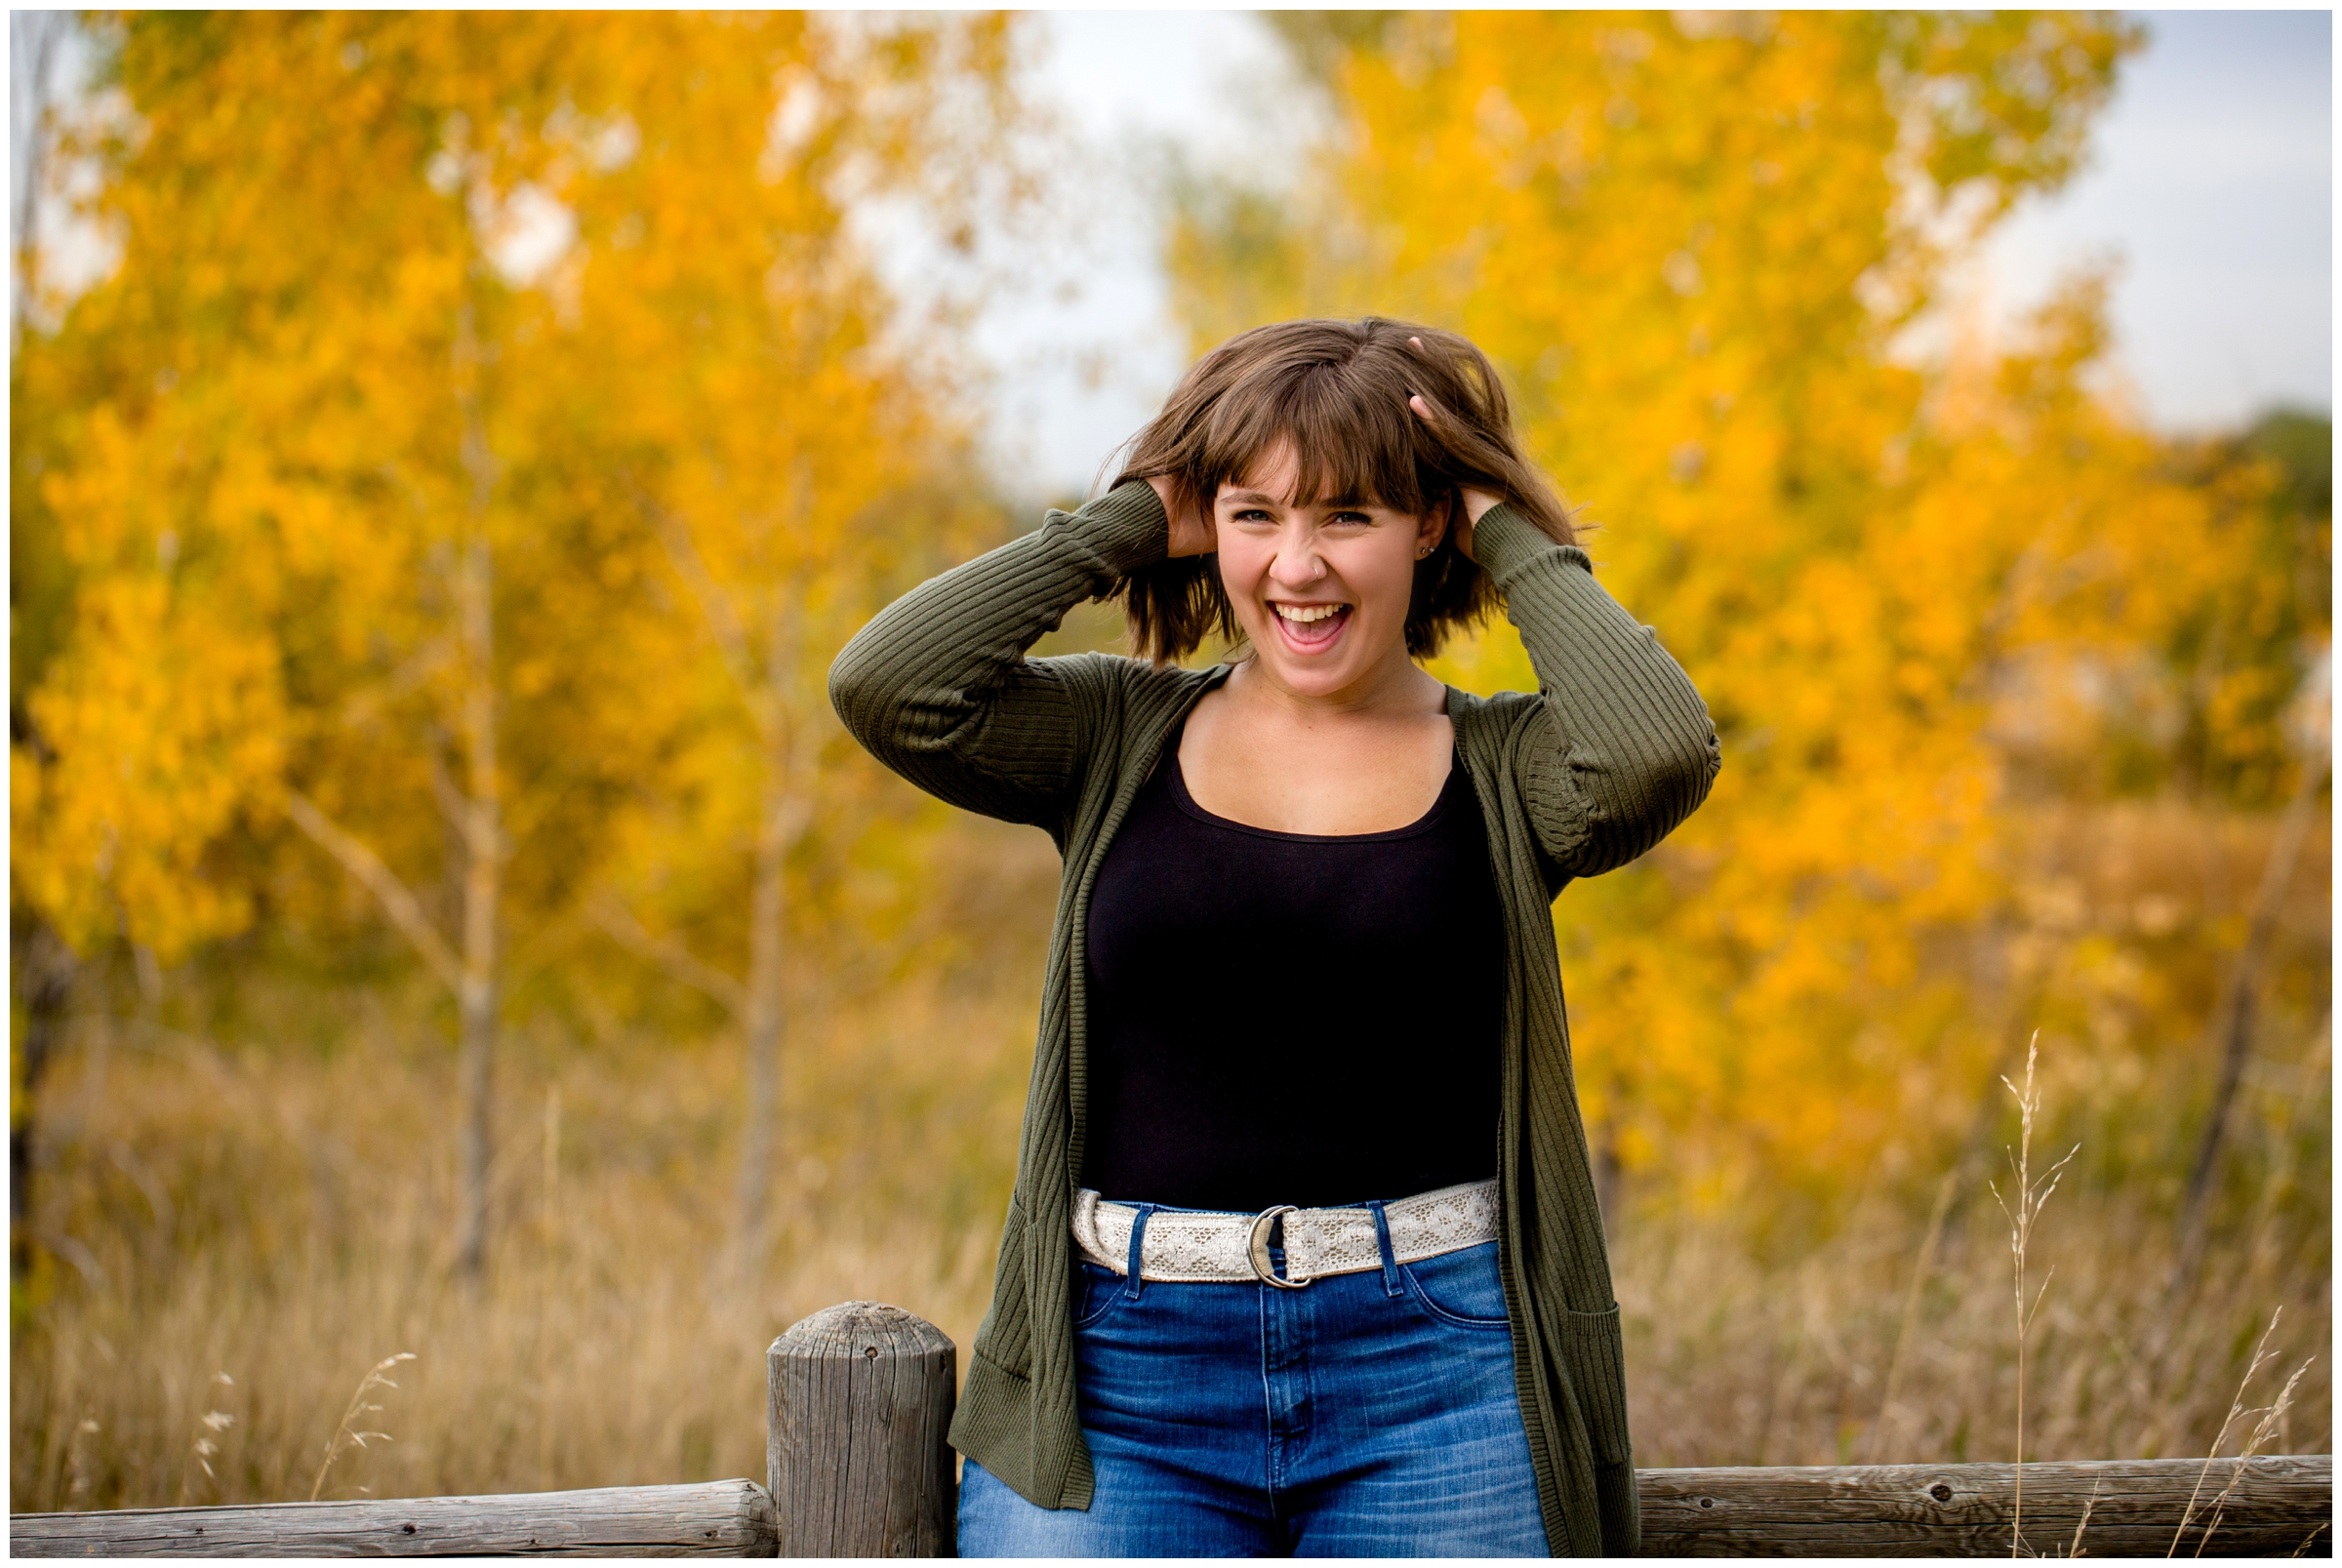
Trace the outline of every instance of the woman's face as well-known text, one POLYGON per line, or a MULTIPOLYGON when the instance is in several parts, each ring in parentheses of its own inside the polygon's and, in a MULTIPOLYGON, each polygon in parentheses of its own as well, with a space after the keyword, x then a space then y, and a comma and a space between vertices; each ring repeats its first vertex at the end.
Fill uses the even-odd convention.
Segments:
POLYGON ((1322 698, 1359 693, 1406 660, 1404 634, 1415 565, 1439 541, 1445 526, 1441 509, 1420 517, 1349 498, 1298 505, 1291 503, 1298 463, 1290 444, 1280 443, 1265 453, 1252 471, 1221 487, 1213 504, 1216 544, 1222 583, 1264 672, 1296 696, 1322 698))

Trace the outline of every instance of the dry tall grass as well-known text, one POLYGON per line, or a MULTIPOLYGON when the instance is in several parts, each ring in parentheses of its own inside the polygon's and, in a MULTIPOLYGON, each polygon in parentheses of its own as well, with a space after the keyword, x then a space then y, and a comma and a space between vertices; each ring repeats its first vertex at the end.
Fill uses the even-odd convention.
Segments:
MULTIPOLYGON (((1636 1460, 1642 1467, 2014 1461, 2017 1392, 2006 1226, 1979 1183, 1956 1213, 1918 1290, 1919 1309, 1890 1402, 1887 1384, 1925 1218, 1884 1201, 1870 1205, 1834 1238, 1781 1257, 1761 1255, 1727 1223, 1706 1220, 1649 1226, 1625 1237, 1613 1258, 1624 1312, 1636 1460)), ((2331 1332, 2330 1256, 2320 1220, 2268 1220, 2246 1234, 2230 1233, 2183 1299, 2166 1293, 2175 1253, 2170 1215, 2127 1188, 2066 1186, 2032 1239, 2033 1264, 2054 1260, 2057 1279, 2028 1333, 2027 1460, 2185 1457, 2211 1452, 2259 1333, 2278 1305, 2286 1308, 2278 1346, 2288 1369, 2324 1346, 2331 1332)), ((2268 1453, 2331 1450, 2331 1376, 2314 1366, 2268 1453)))
MULTIPOLYGON (((363 993, 306 1031, 248 1044, 94 1009, 77 1022, 43 1101, 49 1118, 33 1221, 50 1245, 15 1298, 11 1392, 13 1510, 306 1498, 367 1369, 410 1351, 354 1428, 390 1434, 336 1453, 322 1495, 425 1495, 761 1475, 763 1346, 794 1319, 842 1299, 882 1298, 922 1313, 966 1347, 984 1307, 1013 1155, 1054 865, 1040 835, 984 829, 965 842, 950 929, 985 933, 956 961, 819 1011, 793 1039, 785 1088, 784 1223, 761 1267, 725 1268, 739 1084, 731 1044, 664 1045, 611 1030, 516 1030, 504 1063, 493 1267, 476 1295, 451 1273, 456 1174, 452 1055, 423 1007, 363 993)), ((1650 1176, 1630 1180, 1614 1222, 1638 1463, 1654 1466, 2012 1459, 2017 1399, 2006 1228, 1983 1180, 2017 1120, 1996 1082, 1999 1120, 1954 1172, 1849 1173, 1850 1198, 1829 1221, 1687 1206, 1650 1176)), ((2276 1379, 2328 1338, 2331 1326, 2328 1049, 2322 1034, 2258 1059, 2210 1254, 2179 1298, 2169 1294, 2193 1061, 2156 1065, 2043 1035, 2044 1142, 2086 1148, 2029 1239, 2035 1265, 2058 1271, 2028 1341, 2027 1457, 2156 1457, 2208 1452, 2273 1307, 2284 1307, 2276 1379), (2134 1145, 2170 1150, 2160 1167, 2120 1152, 2134 1145), (2154 1106, 2173 1106, 2160 1131, 2133 1124, 2154 1106)), ((2330 1448, 2331 1379, 2319 1362, 2262 1451, 2330 1448)))
MULTIPOLYGON (((445 1063, 358 1047, 328 1061, 243 1058, 139 1025, 84 1028, 73 1064, 92 1102, 49 1179, 42 1228, 81 1239, 85 1271, 57 1263, 17 1318, 12 1387, 14 1509, 307 1498, 330 1445, 339 1448, 322 1495, 417 1495, 762 1475, 762 1347, 796 1318, 838 1300, 866 1296, 910 1304, 966 1345, 983 1307, 994 1237, 946 1182, 860 1180, 850 1114, 811 1135, 788 1170, 791 1209, 767 1268, 745 1280, 722 1266, 730 1207, 733 1062, 718 1052, 562 1064, 558 1193, 545 1176, 546 1063, 512 1065, 498 1193, 501 1227, 488 1280, 475 1295, 452 1276, 456 1155, 445 1063), (385 1356, 415 1353, 345 1426, 389 1433, 361 1447, 335 1439, 353 1386, 385 1356), (209 1476, 188 1456, 199 1434, 216 1443, 209 1476), (215 1410, 233 1419, 217 1436, 201 1424, 215 1410)), ((1006 1017, 989 1034, 962 1013, 949 1021, 980 1064, 961 1085, 991 1132, 1013 1146, 1016 1081, 989 1082, 989 1068, 1013 1060, 1006 1017)), ((942 1092, 926 1129, 940 1177, 957 1131, 942 1092)), ((905 1005, 868 1022, 928 1035, 946 1022, 931 1010, 905 1005)))

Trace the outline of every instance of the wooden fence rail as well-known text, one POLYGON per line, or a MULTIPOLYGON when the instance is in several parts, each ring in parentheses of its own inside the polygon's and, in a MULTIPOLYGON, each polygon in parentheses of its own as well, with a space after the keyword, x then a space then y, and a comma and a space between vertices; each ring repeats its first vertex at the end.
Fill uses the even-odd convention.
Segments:
MULTIPOLYGON (((750 1480, 510 1495, 12 1515, 9 1548, 18 1556, 253 1556, 498 1555, 947 1556, 954 1553, 952 1457, 945 1439, 955 1392, 955 1348, 944 1334, 909 1313, 874 1303, 847 1303, 799 1322, 768 1348, 768 1484, 750 1480)), ((1639 1472, 1645 1556, 2009 1556, 2016 1472, 2006 1464, 1644 1470, 1639 1472)), ((2331 1555, 2331 1455, 2230 1460, 2108 1461, 2027 1465, 2024 1471, 2024 1554, 2050 1555, 2081 1554, 2254 1556, 2331 1555)))
MULTIPOLYGON (((1686 1468, 1638 1471, 1644 1556, 2011 1556, 2016 1466, 1993 1464, 1851 1467, 1686 1468)), ((2332 1456, 2259 1457, 2247 1462, 2185 1460, 2063 1462, 2026 1465, 2023 1491, 2024 1555, 2154 1556, 2194 1555, 2201 1541, 2211 1557, 2329 1555, 2332 1456), (2206 1543, 2215 1499, 2235 1481, 2206 1543), (2194 1495, 2194 1523, 2179 1531, 2194 1495)))
POLYGON ((772 1556, 779 1535, 769 1491, 750 1479, 698 1484, 613 1488, 495 1496, 321 1502, 209 1508, 172 1508, 11 1516, 9 1547, 15 1556, 339 1557, 410 1555, 772 1556))

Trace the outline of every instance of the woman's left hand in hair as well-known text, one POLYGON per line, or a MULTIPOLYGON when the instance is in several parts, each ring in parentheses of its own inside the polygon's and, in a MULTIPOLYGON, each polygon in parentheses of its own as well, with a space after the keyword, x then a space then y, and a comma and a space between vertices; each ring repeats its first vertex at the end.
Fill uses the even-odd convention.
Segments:
POLYGON ((1146 480, 1155 491, 1165 509, 1168 520, 1167 553, 1171 558, 1212 553, 1216 548, 1215 531, 1211 520, 1203 516, 1191 503, 1184 502, 1170 475, 1152 475, 1146 480))
MULTIPOLYGON (((1504 499, 1499 495, 1473 487, 1463 487, 1457 493, 1455 509, 1451 517, 1457 547, 1470 559, 1477 560, 1473 547, 1474 527, 1483 515, 1504 499)), ((1433 422, 1433 416, 1423 398, 1417 394, 1408 400, 1411 411, 1428 424, 1433 422)))

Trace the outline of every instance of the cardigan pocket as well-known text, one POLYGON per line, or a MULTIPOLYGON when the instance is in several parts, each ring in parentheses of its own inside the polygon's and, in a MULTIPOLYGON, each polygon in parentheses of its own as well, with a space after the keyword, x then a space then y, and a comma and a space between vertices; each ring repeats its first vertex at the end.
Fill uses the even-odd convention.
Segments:
POLYGON ((1028 1245, 1029 1220, 1012 1194, 995 1268, 995 1281, 990 1306, 976 1337, 975 1352, 1020 1378, 1030 1378, 1032 1338, 1030 1303, 1028 1245))
POLYGON ((1624 1378, 1623 1347, 1619 1307, 1615 1305, 1604 1312, 1562 1312, 1569 1381, 1597 1466, 1624 1464, 1631 1455, 1624 1378))

